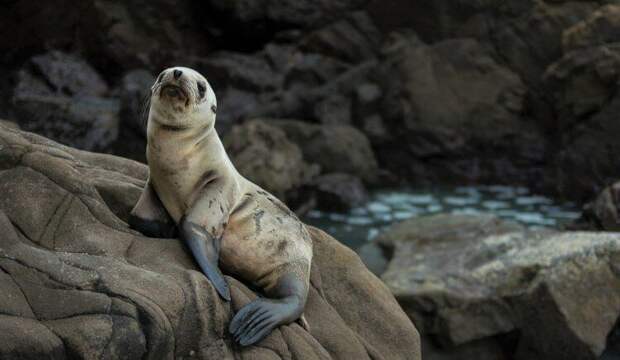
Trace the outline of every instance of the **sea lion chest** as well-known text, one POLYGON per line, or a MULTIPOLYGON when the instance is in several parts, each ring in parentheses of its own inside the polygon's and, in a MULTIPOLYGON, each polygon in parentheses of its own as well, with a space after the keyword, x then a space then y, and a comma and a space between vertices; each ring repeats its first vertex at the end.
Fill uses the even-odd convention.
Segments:
POLYGON ((149 139, 147 150, 147 157, 150 173, 150 179, 160 199, 174 220, 178 222, 191 204, 202 179, 209 170, 206 167, 209 162, 208 150, 202 145, 200 139, 184 136, 164 136, 160 135, 149 139))

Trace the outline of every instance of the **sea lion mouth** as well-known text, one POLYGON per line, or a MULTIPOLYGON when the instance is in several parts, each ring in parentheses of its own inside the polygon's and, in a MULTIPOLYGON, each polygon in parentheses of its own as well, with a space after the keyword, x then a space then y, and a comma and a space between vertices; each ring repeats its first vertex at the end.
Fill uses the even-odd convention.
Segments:
POLYGON ((185 90, 181 87, 176 85, 169 84, 164 86, 163 86, 160 91, 160 95, 162 95, 171 99, 177 99, 185 102, 188 101, 189 97, 185 90))

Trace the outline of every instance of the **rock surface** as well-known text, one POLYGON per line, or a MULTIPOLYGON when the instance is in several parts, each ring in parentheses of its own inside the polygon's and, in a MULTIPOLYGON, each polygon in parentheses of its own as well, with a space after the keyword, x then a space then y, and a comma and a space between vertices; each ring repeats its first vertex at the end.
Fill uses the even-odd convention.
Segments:
POLYGON ((616 182, 603 190, 595 199, 584 206, 582 216, 572 224, 570 224, 570 228, 583 230, 606 231, 612 231, 616 232, 620 231, 620 214, 618 211, 618 204, 620 204, 620 183, 616 182))
MULTIPOLYGON (((418 185, 441 183, 477 183, 518 185, 584 202, 620 176, 617 115, 618 47, 620 40, 620 5, 611 1, 494 1, 325 0, 317 1, 270 0, 257 3, 246 0, 219 0, 176 2, 168 0, 140 0, 121 4, 108 0, 84 0, 78 6, 67 0, 54 0, 41 7, 26 0, 11 0, 0 14, 0 69, 8 80, 0 83, 0 116, 37 126, 23 126, 80 148, 106 150, 144 162, 143 140, 131 127, 137 117, 127 119, 127 109, 134 107, 136 91, 128 90, 128 80, 137 83, 136 68, 154 75, 174 63, 196 68, 208 77, 218 96, 218 129, 223 136, 237 124, 256 118, 298 119, 313 125, 350 126, 364 133, 381 168, 399 176, 398 182, 418 185), (96 72, 109 89, 87 101, 66 93, 31 97, 40 80, 49 87, 41 66, 25 80, 22 72, 51 50, 69 54, 81 64, 80 75, 96 72)), ((102 89, 91 76, 85 89, 102 89)), ((80 78, 74 71, 67 79, 80 78)), ((365 174, 353 174, 368 182, 365 174)), ((52 76, 52 85, 60 80, 52 76)))
POLYGON ((387 98, 384 106, 393 108, 395 113, 386 119, 390 137, 404 146, 397 147, 392 144, 378 152, 381 163, 391 164, 394 170, 409 177, 435 183, 491 182, 498 177, 526 180, 531 177, 541 176, 544 157, 544 141, 540 130, 534 122, 523 117, 526 89, 518 75, 495 61, 490 48, 473 39, 450 39, 427 46, 414 35, 394 36, 392 44, 385 49, 387 73, 386 81, 391 82, 383 86, 393 89, 400 89, 387 98))
POLYGON ((223 140, 227 152, 235 166, 241 174, 273 194, 282 199, 286 198, 287 193, 309 183, 314 176, 321 170, 317 165, 306 162, 301 151, 297 145, 289 140, 284 132, 279 128, 260 120, 254 120, 235 126, 223 140))
POLYGON ((231 359, 420 359, 419 337, 414 327, 384 285, 365 269, 355 254, 321 231, 311 228, 315 252, 310 293, 305 313, 310 326, 310 333, 296 323, 281 327, 256 347, 241 348, 234 345, 226 329, 232 315, 256 295, 236 279, 227 277, 231 286, 232 302, 222 302, 206 278, 198 270, 178 239, 149 239, 129 229, 124 221, 139 195, 147 175, 147 168, 142 164, 112 156, 85 152, 60 145, 39 136, 0 126, 0 240, 0 326, 3 335, 0 340, 0 358, 5 359, 77 358, 92 359, 170 359, 174 358, 231 359))
POLYGON ((620 235, 616 233, 562 232, 547 230, 528 231, 516 224, 500 220, 492 216, 440 215, 409 220, 395 225, 377 238, 377 243, 392 256, 382 277, 401 305, 419 327, 425 341, 424 358, 477 359, 597 359, 605 349, 614 347, 611 335, 620 315, 620 272, 617 266, 620 259, 620 235))
POLYGON ((360 178, 369 183, 377 181, 378 165, 374 153, 366 136, 354 127, 346 125, 316 125, 294 120, 265 120, 283 130, 291 140, 301 148, 305 159, 321 166, 324 173, 339 172, 349 174, 360 178))

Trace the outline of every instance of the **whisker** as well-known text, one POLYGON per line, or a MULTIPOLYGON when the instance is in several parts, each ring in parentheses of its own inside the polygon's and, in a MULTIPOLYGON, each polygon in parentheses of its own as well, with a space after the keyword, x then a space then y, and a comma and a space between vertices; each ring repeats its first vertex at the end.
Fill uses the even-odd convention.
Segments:
POLYGON ((146 134, 146 130, 148 119, 150 107, 151 97, 151 92, 150 92, 146 94, 141 103, 140 113, 138 114, 140 122, 139 121, 140 127, 141 125, 140 130, 145 134, 146 134))

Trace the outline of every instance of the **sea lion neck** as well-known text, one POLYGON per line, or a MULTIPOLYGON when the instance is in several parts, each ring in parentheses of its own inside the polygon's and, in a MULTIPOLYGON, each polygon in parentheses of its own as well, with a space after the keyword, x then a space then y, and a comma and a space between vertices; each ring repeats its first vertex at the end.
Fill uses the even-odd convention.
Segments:
POLYGON ((147 134, 147 141, 149 146, 164 143, 173 142, 180 146, 194 146, 200 143, 202 144, 219 140, 219 138, 215 130, 212 126, 205 126, 179 127, 163 124, 156 122, 148 123, 147 134))

